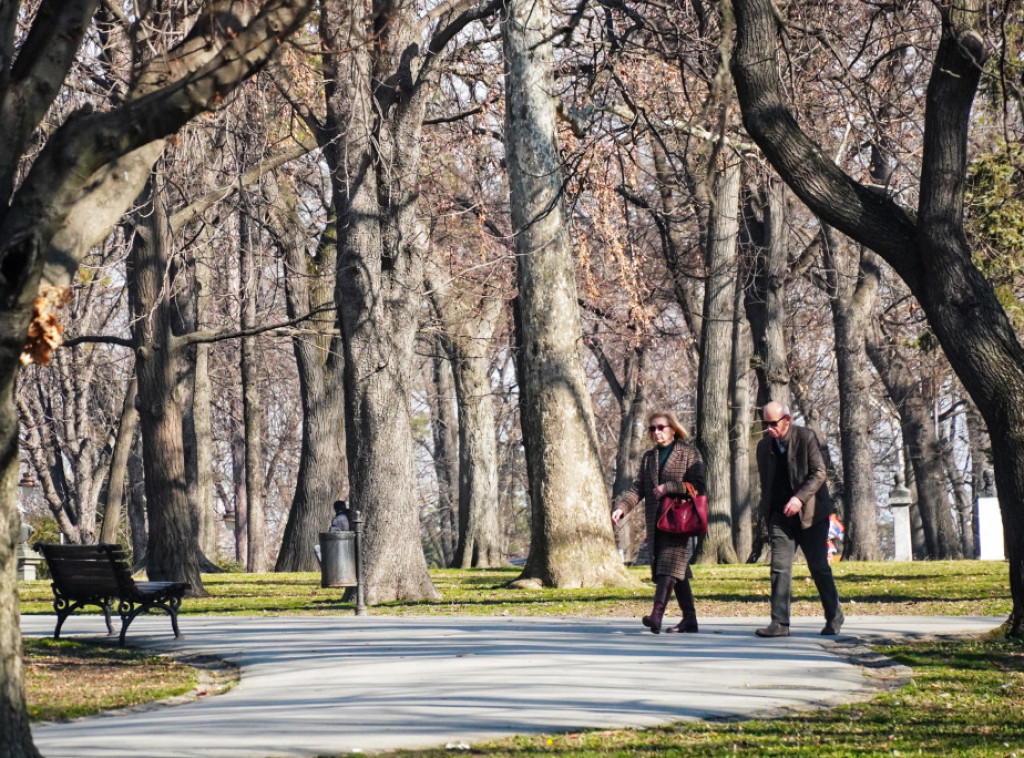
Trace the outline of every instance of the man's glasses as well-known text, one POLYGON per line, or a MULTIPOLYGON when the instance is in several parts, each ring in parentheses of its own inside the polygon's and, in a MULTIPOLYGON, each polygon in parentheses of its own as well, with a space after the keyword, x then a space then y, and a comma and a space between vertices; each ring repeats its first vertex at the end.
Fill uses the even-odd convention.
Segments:
POLYGON ((663 431, 672 427, 665 425, 651 425, 647 427, 649 433, 653 433, 656 431, 663 431))
POLYGON ((776 420, 768 420, 766 419, 764 423, 769 427, 774 428, 778 426, 781 422, 788 417, 783 417, 776 420))

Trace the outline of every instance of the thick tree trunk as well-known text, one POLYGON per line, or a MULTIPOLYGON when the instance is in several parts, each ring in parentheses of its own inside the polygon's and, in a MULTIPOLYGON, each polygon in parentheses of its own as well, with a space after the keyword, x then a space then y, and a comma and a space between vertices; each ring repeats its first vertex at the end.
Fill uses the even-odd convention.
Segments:
POLYGON ((149 196, 152 212, 137 229, 129 260, 129 299, 133 316, 132 329, 136 355, 139 419, 142 436, 149 535, 147 551, 147 573, 151 580, 188 582, 192 596, 206 596, 200 574, 200 556, 198 548, 198 525, 195 512, 188 502, 184 462, 181 411, 175 396, 177 344, 172 334, 170 294, 164 285, 170 245, 167 223, 159 188, 151 185, 149 196))
POLYGON ((409 58, 419 52, 418 21, 411 6, 382 8, 370 27, 360 10, 338 0, 324 0, 320 29, 327 50, 339 52, 325 56, 328 133, 339 136, 324 151, 332 179, 339 234, 336 303, 343 344, 347 445, 352 505, 361 511, 365 520, 366 592, 368 603, 438 597, 427 570, 420 538, 419 506, 409 492, 414 479, 412 434, 408 407, 418 306, 422 302, 424 238, 416 217, 422 122, 431 73, 425 62, 414 79, 409 58))
POLYGON ((322 234, 313 257, 308 255, 303 242, 305 235, 293 193, 282 190, 275 227, 287 271, 285 282, 289 318, 295 318, 304 313, 318 312, 309 322, 310 330, 294 335, 293 340, 303 408, 302 446, 295 491, 275 569, 279 571, 316 571, 317 563, 314 547, 318 544, 318 533, 326 530, 333 515, 333 501, 346 497, 348 486, 345 452, 344 393, 342 377, 342 348, 340 336, 335 333, 336 318, 333 303, 337 257, 337 239, 333 216, 322 234))
POLYGON ((824 234, 824 257, 834 332, 840 411, 840 445, 842 450, 845 533, 843 558, 850 560, 881 560, 877 526, 878 514, 873 471, 874 459, 871 442, 873 419, 870 388, 872 383, 865 347, 866 334, 876 300, 879 272, 872 255, 860 246, 851 244, 826 227, 824 234))
MULTIPOLYGON (((4 758, 41 758, 32 741, 23 688, 22 644, 17 574, 17 548, 21 521, 17 506, 17 487, 19 479, 18 418, 14 405, 15 375, 11 372, 6 374, 0 388, 0 501, 15 507, 0 507, 0 654, 0 745, 4 758)), ((0 343, 7 358, 16 363, 24 340, 24 325, 11 331, 5 318, 0 329, 0 343)))
POLYGON ((699 561, 714 563, 736 563, 737 558, 733 544, 731 454, 730 381, 734 340, 736 289, 738 285, 737 264, 740 165, 735 163, 726 166, 716 179, 705 251, 706 275, 701 338, 701 353, 697 397, 697 443, 701 450, 707 471, 708 532, 700 548, 699 561))
POLYGON ((516 305, 517 369, 520 381, 520 414, 527 465, 532 514, 530 552, 521 579, 555 587, 623 584, 630 581, 617 554, 609 513, 609 499, 601 471, 593 414, 580 351, 581 331, 570 242, 565 216, 553 86, 550 6, 546 0, 509 0, 502 10, 502 32, 506 79, 505 157, 508 164, 511 212, 517 257, 518 300, 516 305))
POLYGON ((1003 519, 1013 607, 1007 633, 1024 637, 1024 351, 991 285, 972 262, 963 224, 963 209, 969 116, 986 53, 982 39, 974 29, 981 15, 977 3, 941 6, 943 24, 926 98, 920 201, 916 217, 848 177, 801 130, 786 107, 776 63, 778 22, 769 0, 735 0, 738 36, 732 65, 746 128, 766 153, 767 158, 800 197, 825 222, 879 253, 900 275, 917 298, 952 365, 988 424, 993 445, 996 479, 1003 519))

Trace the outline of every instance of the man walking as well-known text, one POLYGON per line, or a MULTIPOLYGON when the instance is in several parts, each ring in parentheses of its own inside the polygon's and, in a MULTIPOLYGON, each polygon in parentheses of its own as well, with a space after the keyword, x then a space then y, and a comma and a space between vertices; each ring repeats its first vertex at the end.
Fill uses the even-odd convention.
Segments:
POLYGON ((793 426, 789 407, 773 400, 763 407, 763 418, 768 434, 758 444, 756 452, 761 488, 759 511, 761 522, 768 525, 771 554, 771 622, 767 627, 756 629, 756 635, 763 637, 789 636, 792 568, 796 548, 802 549, 824 609, 826 624, 820 634, 839 635, 844 619, 827 555, 827 537, 833 505, 826 483, 827 473, 815 432, 804 427, 793 426))

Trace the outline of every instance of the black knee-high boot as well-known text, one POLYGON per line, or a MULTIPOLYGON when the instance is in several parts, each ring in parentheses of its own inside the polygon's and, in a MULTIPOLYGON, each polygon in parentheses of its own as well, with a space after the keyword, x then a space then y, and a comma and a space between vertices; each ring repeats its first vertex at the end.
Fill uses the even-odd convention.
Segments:
POLYGON ((656 586, 654 600, 651 615, 642 617, 642 623, 655 634, 661 634, 663 616, 669 599, 676 584, 676 578, 669 575, 657 575, 656 580, 656 586))
POLYGON ((689 579, 675 583, 674 591, 682 613, 682 619, 680 623, 665 630, 670 633, 698 633, 698 625, 694 599, 689 579))

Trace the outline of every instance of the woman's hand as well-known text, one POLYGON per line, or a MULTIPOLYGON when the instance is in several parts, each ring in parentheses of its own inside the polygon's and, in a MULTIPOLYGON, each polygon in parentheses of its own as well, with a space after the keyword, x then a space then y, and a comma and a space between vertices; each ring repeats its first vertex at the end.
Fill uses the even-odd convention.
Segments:
POLYGON ((664 497, 667 493, 667 484, 661 484, 654 487, 652 491, 655 496, 659 498, 664 497))
POLYGON ((621 520, 624 514, 622 508, 615 508, 611 514, 611 518, 613 525, 617 526, 621 520))

